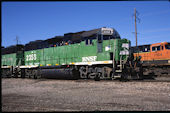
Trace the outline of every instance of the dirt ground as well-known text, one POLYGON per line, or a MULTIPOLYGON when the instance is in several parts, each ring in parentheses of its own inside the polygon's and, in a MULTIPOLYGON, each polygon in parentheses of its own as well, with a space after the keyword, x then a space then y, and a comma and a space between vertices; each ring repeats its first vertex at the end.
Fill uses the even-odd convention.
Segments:
POLYGON ((38 79, 36 80, 32 79, 10 78, 3 78, 1 82, 2 94, 2 112, 9 111, 67 111, 137 111, 170 111, 170 82, 143 82, 139 81, 127 82, 112 81, 108 81, 78 80, 67 80, 45 79, 38 79))

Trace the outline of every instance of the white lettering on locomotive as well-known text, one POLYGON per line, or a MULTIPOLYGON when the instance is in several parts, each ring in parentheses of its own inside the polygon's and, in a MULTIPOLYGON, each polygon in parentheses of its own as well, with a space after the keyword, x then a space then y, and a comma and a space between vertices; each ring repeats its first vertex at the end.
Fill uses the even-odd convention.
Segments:
POLYGON ((82 57, 82 62, 89 62, 96 61, 97 57, 98 56, 90 56, 88 57, 82 57))
POLYGON ((26 61, 36 60, 37 56, 36 58, 36 54, 29 54, 31 55, 26 55, 26 61))

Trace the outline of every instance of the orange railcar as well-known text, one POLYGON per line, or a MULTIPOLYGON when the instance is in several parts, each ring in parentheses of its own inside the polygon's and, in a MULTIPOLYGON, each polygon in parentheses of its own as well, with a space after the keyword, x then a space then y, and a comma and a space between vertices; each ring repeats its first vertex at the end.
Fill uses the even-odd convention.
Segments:
POLYGON ((151 75, 149 74, 153 75, 162 76, 170 77, 170 43, 166 42, 160 42, 162 43, 157 43, 149 45, 145 45, 136 47, 134 47, 136 51, 133 51, 134 57, 135 58, 139 58, 140 55, 142 63, 142 64, 144 75, 151 75))
POLYGON ((135 58, 141 56, 141 60, 144 64, 145 65, 170 65, 170 43, 166 42, 160 42, 162 43, 158 43, 152 44, 151 43, 150 48, 145 48, 143 49, 148 49, 148 51, 146 52, 143 51, 141 52, 134 53, 135 58))

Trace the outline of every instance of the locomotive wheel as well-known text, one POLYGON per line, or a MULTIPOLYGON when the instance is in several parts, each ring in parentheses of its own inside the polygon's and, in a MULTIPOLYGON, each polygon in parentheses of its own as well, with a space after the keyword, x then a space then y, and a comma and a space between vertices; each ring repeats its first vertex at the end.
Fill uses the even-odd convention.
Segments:
POLYGON ((34 79, 37 79, 37 75, 34 75, 34 79))
POLYGON ((41 74, 39 68, 37 71, 37 79, 40 79, 41 78, 41 74))
POLYGON ((114 74, 112 70, 110 73, 110 80, 114 80, 114 78, 115 72, 114 74))
POLYGON ((37 70, 33 70, 34 79, 37 79, 37 70))
POLYGON ((32 71, 31 69, 31 78, 33 79, 37 79, 37 70, 33 69, 32 71))
POLYGON ((29 78, 34 79, 33 70, 29 70, 29 78))
POLYGON ((17 78, 18 78, 18 73, 19 75, 18 70, 16 67, 14 70, 14 76, 12 77, 17 78))
POLYGON ((101 73, 97 73, 94 79, 96 81, 100 81, 100 79, 101 73))
POLYGON ((28 75, 28 78, 31 78, 31 75, 28 75))
POLYGON ((82 66, 82 68, 81 66, 79 70, 80 74, 80 78, 84 78, 83 79, 87 78, 86 68, 82 66))
POLYGON ((139 76, 140 78, 138 79, 143 80, 144 78, 143 73, 143 69, 141 65, 140 70, 139 76))
POLYGON ((16 74, 15 73, 14 78, 18 78, 18 75, 16 74))
POLYGON ((32 79, 34 79, 34 75, 31 74, 29 77, 32 79))
POLYGON ((137 75, 139 80, 143 80, 144 78, 143 79, 143 74, 138 72, 137 75))
POLYGON ((11 70, 7 69, 2 69, 1 73, 1 77, 7 78, 11 78, 12 77, 12 73, 11 70))
POLYGON ((25 69, 21 69, 21 78, 25 78, 25 69))
POLYGON ((40 79, 41 77, 41 75, 37 75, 36 78, 36 79, 40 79))
POLYGON ((94 74, 90 74, 88 75, 90 79, 94 79, 95 77, 95 75, 94 74))
POLYGON ((18 74, 15 70, 14 77, 14 78, 18 78, 18 74))
POLYGON ((126 72, 124 70, 121 74, 120 82, 121 81, 126 81, 124 82, 128 81, 128 73, 124 73, 126 72))

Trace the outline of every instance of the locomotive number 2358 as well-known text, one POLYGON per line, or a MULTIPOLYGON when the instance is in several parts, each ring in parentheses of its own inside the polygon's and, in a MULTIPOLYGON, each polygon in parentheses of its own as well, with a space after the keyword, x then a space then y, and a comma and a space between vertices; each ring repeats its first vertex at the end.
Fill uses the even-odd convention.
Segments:
POLYGON ((31 55, 26 55, 26 61, 36 60, 36 54, 29 54, 31 55))

